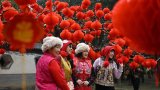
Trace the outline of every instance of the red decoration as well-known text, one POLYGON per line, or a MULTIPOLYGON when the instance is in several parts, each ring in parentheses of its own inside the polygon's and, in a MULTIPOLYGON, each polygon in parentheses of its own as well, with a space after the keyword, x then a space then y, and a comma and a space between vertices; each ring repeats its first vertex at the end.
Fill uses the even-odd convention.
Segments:
POLYGON ((82 40, 84 36, 84 33, 80 30, 78 30, 74 32, 73 35, 74 40, 77 41, 82 40))
POLYGON ((114 48, 116 54, 118 54, 122 52, 122 49, 119 45, 115 45, 114 48))
POLYGON ((5 53, 5 49, 0 49, 0 54, 4 54, 5 53))
POLYGON ((97 20, 95 21, 91 24, 92 29, 93 29, 97 30, 102 28, 102 24, 97 20))
POLYGON ((117 62, 120 64, 124 63, 123 62, 123 60, 124 59, 121 58, 117 59, 117 62))
POLYGON ((103 65, 105 68, 109 66, 109 61, 107 60, 105 60, 103 64, 103 65))
POLYGON ((111 14, 107 13, 109 14, 105 14, 104 19, 107 20, 111 20, 112 18, 111 14))
POLYGON ((80 30, 81 28, 79 24, 77 23, 75 23, 71 25, 71 29, 74 30, 80 30))
POLYGON ((76 16, 79 20, 84 19, 85 14, 82 12, 77 12, 76 16))
POLYGON ((3 8, 7 7, 11 7, 11 3, 7 0, 4 0, 2 3, 3 8))
POLYGON ((11 7, 7 7, 9 8, 5 8, 4 11, 3 16, 6 21, 7 21, 11 20, 14 16, 18 14, 18 11, 15 9, 11 7))
POLYGON ((70 40, 72 36, 72 33, 70 32, 66 29, 64 30, 60 33, 60 37, 63 39, 65 39, 70 40))
POLYGON ((129 48, 128 48, 124 50, 124 55, 128 57, 130 57, 132 54, 133 52, 134 51, 129 48))
POLYGON ((98 10, 96 11, 96 15, 98 18, 102 18, 104 16, 104 12, 102 10, 98 10))
POLYGON ((139 67, 139 64, 133 61, 133 63, 132 61, 129 65, 131 69, 135 69, 139 67))
POLYGON ((32 15, 28 14, 24 13, 26 14, 19 14, 14 17, 11 21, 6 24, 5 23, 4 30, 4 35, 6 39, 11 45, 17 49, 21 49, 20 50, 23 54, 25 51, 25 49, 29 49, 33 47, 35 42, 38 42, 44 35, 44 31, 43 29, 38 22, 38 21, 35 20, 32 15))
POLYGON ((96 3, 95 6, 95 10, 103 9, 102 8, 102 4, 100 3, 96 3))
POLYGON ((100 36, 101 34, 101 30, 97 30, 96 33, 97 36, 100 36))
MULTIPOLYGON (((2 31, 3 28, 3 23, 0 18, 0 32, 2 31)), ((1 17, 0 17, 1 18, 1 17)))
POLYGON ((32 4, 36 3, 36 0, 13 0, 19 5, 23 5, 32 4))
POLYGON ((147 2, 144 0, 119 0, 119 1, 115 6, 113 10, 113 21, 114 27, 118 29, 125 37, 129 39, 129 46, 135 50, 140 52, 144 52, 150 54, 160 54, 160 47, 159 49, 160 43, 160 39, 159 35, 160 31, 160 14, 159 10, 160 4, 159 0, 147 0, 147 2), (132 8, 136 6, 136 8, 132 8))
POLYGON ((66 7, 66 3, 62 2, 59 2, 57 5, 56 9, 58 10, 56 11, 60 11, 66 7))
POLYGON ((105 14, 110 12, 110 9, 108 8, 104 8, 103 11, 105 14))
POLYGON ((85 22, 85 23, 84 27, 87 28, 91 29, 89 28, 91 28, 92 21, 89 21, 85 22))
POLYGON ((134 61, 140 64, 145 60, 143 56, 137 55, 135 55, 133 59, 134 61))
POLYGON ((94 16, 94 12, 92 10, 88 10, 86 13, 87 17, 93 17, 94 16))
POLYGON ((66 20, 62 20, 64 21, 61 21, 60 26, 62 29, 67 28, 70 26, 70 22, 66 20))
POLYGON ((83 0, 82 3, 82 5, 84 9, 88 8, 91 3, 91 1, 89 0, 83 0))
POLYGON ((90 34, 86 34, 84 37, 84 40, 87 42, 92 42, 94 38, 95 37, 90 34))
POLYGON ((122 47, 125 45, 125 40, 121 38, 117 38, 119 39, 116 39, 113 41, 122 47))
POLYGON ((67 17, 73 17, 74 13, 74 11, 69 8, 64 8, 62 11, 63 14, 67 17))
POLYGON ((59 23, 59 19, 53 12, 48 14, 44 17, 43 22, 44 20, 44 24, 45 23, 48 25, 53 26, 53 27, 59 23))
POLYGON ((151 67, 154 68, 156 67, 157 63, 158 62, 154 59, 150 59, 151 61, 151 67))
POLYGON ((111 38, 117 38, 115 37, 119 36, 119 33, 117 29, 111 29, 111 32, 110 30, 109 34, 111 38))

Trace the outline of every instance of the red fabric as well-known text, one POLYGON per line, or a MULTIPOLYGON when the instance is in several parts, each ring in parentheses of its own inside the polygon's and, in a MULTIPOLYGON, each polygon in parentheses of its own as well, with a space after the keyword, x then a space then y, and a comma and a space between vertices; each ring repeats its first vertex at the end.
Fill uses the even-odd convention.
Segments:
POLYGON ((109 52, 113 49, 113 46, 107 46, 103 48, 100 53, 102 57, 103 56, 108 56, 109 52))
POLYGON ((54 60, 52 60, 49 65, 49 70, 52 76, 54 81, 56 82, 57 86, 63 90, 69 90, 69 86, 68 88, 67 83, 64 77, 62 71, 61 73, 61 69, 57 62, 54 60))

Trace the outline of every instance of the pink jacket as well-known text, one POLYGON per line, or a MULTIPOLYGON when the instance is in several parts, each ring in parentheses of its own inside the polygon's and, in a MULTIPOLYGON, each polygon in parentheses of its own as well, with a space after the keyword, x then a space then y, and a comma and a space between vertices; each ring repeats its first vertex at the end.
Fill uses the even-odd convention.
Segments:
POLYGON ((46 53, 42 55, 37 64, 36 69, 36 85, 39 90, 60 90, 56 85, 54 81, 53 80, 48 68, 49 63, 53 60, 54 60, 54 57, 49 54, 46 53))

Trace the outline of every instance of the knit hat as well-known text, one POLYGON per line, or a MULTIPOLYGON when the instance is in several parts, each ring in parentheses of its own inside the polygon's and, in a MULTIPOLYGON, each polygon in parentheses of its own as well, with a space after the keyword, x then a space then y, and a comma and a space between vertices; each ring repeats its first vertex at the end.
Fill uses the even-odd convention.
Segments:
POLYGON ((76 47, 75 52, 77 54, 83 52, 87 50, 89 53, 90 48, 87 44, 83 43, 79 43, 76 47))
POLYGON ((48 37, 47 37, 43 39, 43 43, 41 48, 43 52, 45 52, 50 49, 56 45, 60 45, 62 48, 63 45, 62 40, 60 38, 52 36, 48 37))
POLYGON ((66 51, 67 50, 67 46, 71 44, 72 44, 72 42, 68 40, 64 40, 62 41, 63 43, 63 47, 61 49, 62 51, 66 51))

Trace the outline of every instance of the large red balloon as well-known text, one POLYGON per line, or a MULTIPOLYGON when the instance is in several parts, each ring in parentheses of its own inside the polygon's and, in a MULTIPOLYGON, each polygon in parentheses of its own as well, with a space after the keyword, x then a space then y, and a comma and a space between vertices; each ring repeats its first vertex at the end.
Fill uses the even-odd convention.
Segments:
POLYGON ((114 27, 118 29, 128 40, 130 47, 137 51, 144 52, 150 54, 160 54, 160 36, 159 38, 160 32, 160 0, 119 0, 119 1, 115 6, 113 10, 113 15, 112 20, 113 18, 113 23, 114 27))

